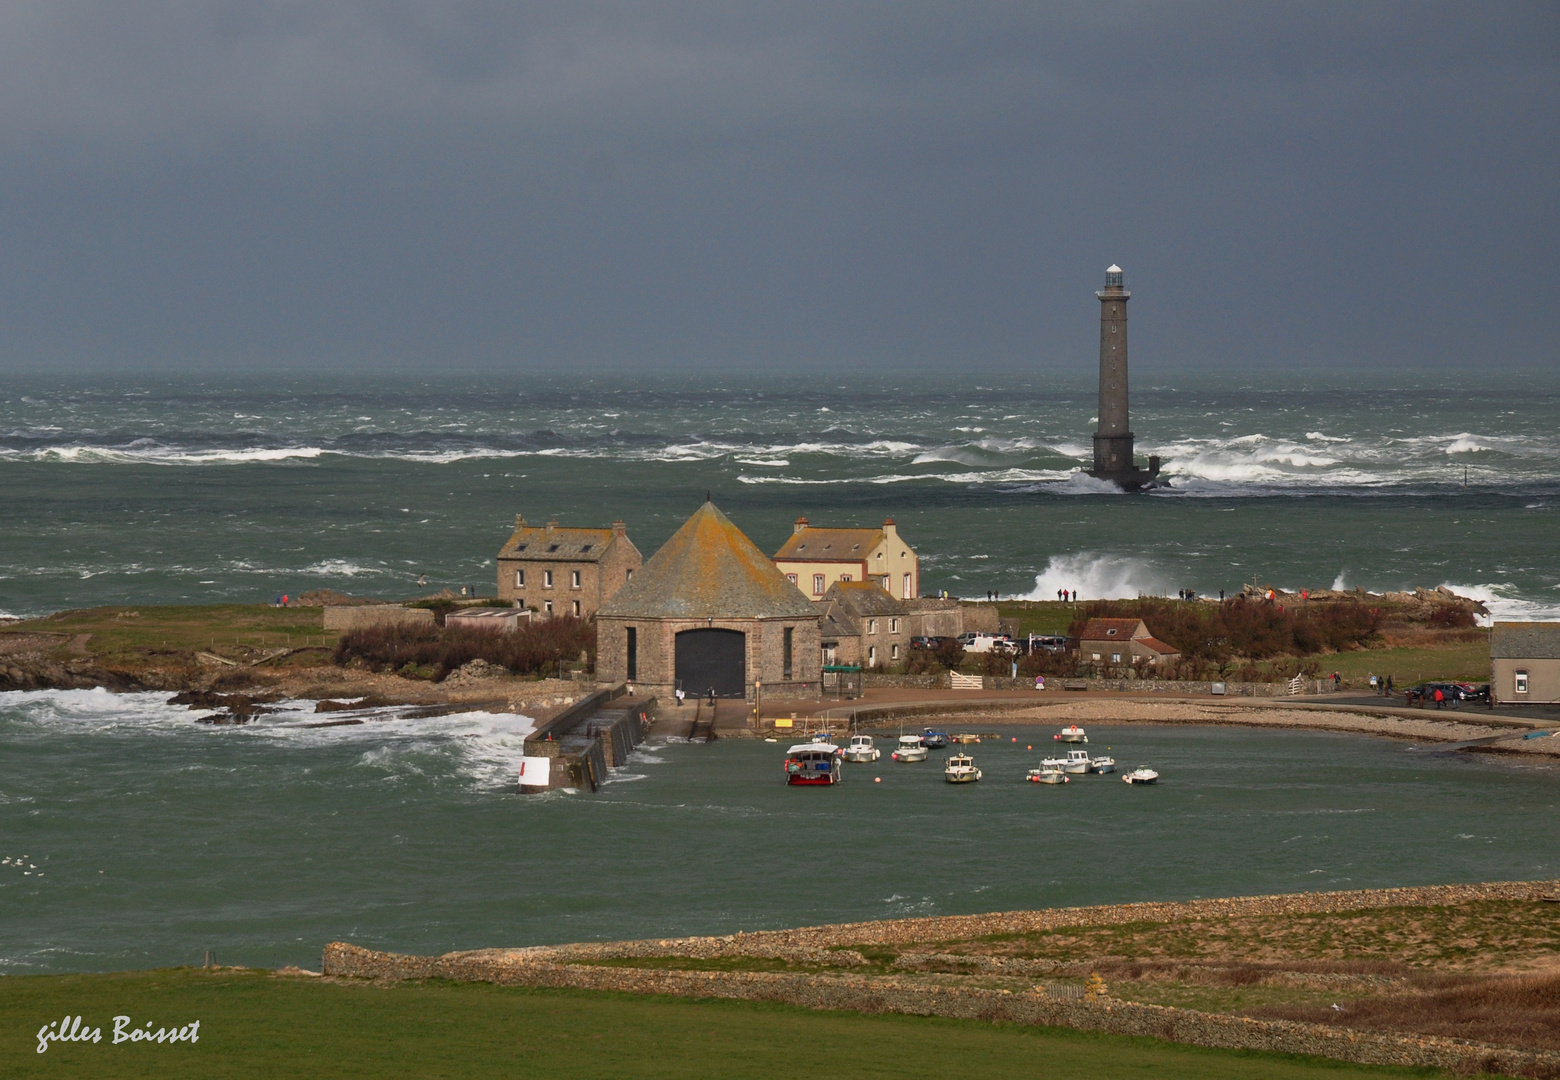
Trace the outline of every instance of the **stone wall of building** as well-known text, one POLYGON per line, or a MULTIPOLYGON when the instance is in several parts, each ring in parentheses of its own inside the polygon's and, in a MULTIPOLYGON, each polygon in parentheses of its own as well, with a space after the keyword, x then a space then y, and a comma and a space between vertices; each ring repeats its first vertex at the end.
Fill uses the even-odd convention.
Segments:
MULTIPOLYGON (((629 682, 627 658, 627 631, 631 626, 636 632, 636 671, 632 681, 638 691, 670 699, 676 689, 675 640, 679 631, 713 628, 739 631, 745 635, 745 694, 751 699, 755 682, 762 681, 766 691, 782 696, 800 696, 818 693, 822 674, 818 619, 811 617, 776 619, 635 619, 615 617, 598 617, 597 678, 603 682, 629 682), (784 630, 792 629, 792 667, 788 678, 784 668, 784 630)), ((699 688, 683 688, 693 695, 699 688)))

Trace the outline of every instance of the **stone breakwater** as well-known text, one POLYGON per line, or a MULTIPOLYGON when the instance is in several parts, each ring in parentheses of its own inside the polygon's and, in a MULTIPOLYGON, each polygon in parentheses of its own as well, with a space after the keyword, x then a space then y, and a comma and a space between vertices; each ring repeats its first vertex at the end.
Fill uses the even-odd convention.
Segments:
MULTIPOLYGON (((1446 906, 1489 900, 1536 899, 1555 895, 1560 880, 1423 887, 1121 905, 881 921, 718 936, 470 951, 425 958, 373 951, 340 942, 325 947, 322 970, 326 975, 391 980, 435 978, 503 984, 777 1002, 809 1008, 935 1016, 1069 1027, 1117 1034, 1147 1036, 1209 1047, 1306 1054, 1366 1064, 1385 1064, 1539 1076, 1560 1076, 1560 1054, 1495 1046, 1442 1037, 1368 1032, 1292 1021, 1267 1020, 1101 998, 1085 1001, 1042 984, 1025 991, 953 985, 896 975, 872 976, 837 970, 805 973, 655 969, 603 965, 602 961, 640 957, 771 958, 841 969, 868 963, 852 945, 911 944, 1063 928, 1260 915, 1299 915, 1401 907, 1446 906)), ((918 968, 933 954, 905 955, 903 967, 918 968)))

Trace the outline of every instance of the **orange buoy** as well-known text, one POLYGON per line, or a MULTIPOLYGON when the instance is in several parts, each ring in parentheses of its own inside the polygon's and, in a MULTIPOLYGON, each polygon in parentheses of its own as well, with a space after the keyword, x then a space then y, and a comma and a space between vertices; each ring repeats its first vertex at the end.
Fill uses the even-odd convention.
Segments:
POLYGON ((874 779, 874 783, 881 783, 881 777, 875 777, 874 779))

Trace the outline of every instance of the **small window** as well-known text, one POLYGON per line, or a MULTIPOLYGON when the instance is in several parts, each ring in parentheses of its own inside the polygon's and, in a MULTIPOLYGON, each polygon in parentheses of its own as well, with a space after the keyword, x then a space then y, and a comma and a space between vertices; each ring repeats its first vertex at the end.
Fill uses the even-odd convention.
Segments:
POLYGON ((572 601, 572 614, 577 617, 581 616, 582 612, 582 606, 579 600, 572 601))
POLYGON ((840 581, 845 582, 850 582, 853 580, 852 575, 848 574, 842 574, 840 577, 840 581))
POLYGON ((550 569, 544 572, 543 588, 553 588, 553 573, 550 569))
POLYGON ((522 568, 515 571, 515 588, 525 588, 525 572, 522 568))
POLYGON ((899 633, 899 620, 896 618, 891 618, 889 632, 892 633, 899 633))
POLYGON ((1111 653, 1111 662, 1119 664, 1122 660, 1122 654, 1118 653, 1111 653))
POLYGON ((553 614, 554 607, 552 599, 544 602, 544 611, 549 616, 553 614))
POLYGON ((592 550, 593 544, 588 543, 581 546, 581 553, 587 553, 592 550))
POLYGON ((796 585, 798 580, 797 574, 792 573, 786 575, 787 579, 791 584, 796 585))
POLYGON ((558 551, 560 546, 559 544, 552 544, 548 546, 547 551, 550 553, 558 551))
POLYGON ((523 552, 527 550, 528 544, 521 544, 516 546, 515 551, 519 552, 523 552))
POLYGON ((820 574, 815 574, 813 578, 813 591, 815 595, 821 595, 824 591, 824 575, 820 574))
POLYGON ((575 570, 571 572, 571 588, 577 589, 581 588, 581 571, 575 570))
POLYGON ((891 659, 897 661, 899 657, 899 646, 896 644, 891 646, 891 659))
POLYGON ((876 654, 876 647, 872 645, 869 649, 868 658, 869 666, 876 666, 877 661, 876 654))
POLYGON ((626 581, 631 581, 634 573, 633 567, 626 570, 626 581))
POLYGON ((868 633, 875 635, 878 631, 878 622, 875 618, 868 621, 868 633))
POLYGON ((1529 672, 1525 670, 1515 671, 1514 680, 1514 692, 1517 694, 1529 694, 1529 672))
POLYGON ((902 581, 902 599, 908 599, 913 598, 912 593, 912 578, 910 573, 904 573, 902 581))
POLYGON ((1092 653, 1092 661, 1100 661, 1102 657, 1100 653, 1092 653))
POLYGON ((877 558, 881 560, 884 558, 884 554, 881 550, 877 554, 877 558))
POLYGON ((1117 629, 1113 628, 1110 628, 1106 630, 1107 636, 1115 636, 1117 633, 1117 629))

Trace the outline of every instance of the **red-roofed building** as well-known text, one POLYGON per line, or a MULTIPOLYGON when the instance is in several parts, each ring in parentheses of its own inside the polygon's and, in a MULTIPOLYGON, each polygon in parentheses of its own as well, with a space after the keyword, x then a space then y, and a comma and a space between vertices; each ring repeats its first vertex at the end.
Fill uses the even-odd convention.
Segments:
POLYGON ((1175 647, 1153 637, 1143 620, 1134 618, 1095 618, 1088 621, 1079 636, 1079 658, 1081 662, 1109 667, 1137 665, 1161 666, 1174 662, 1181 655, 1175 647))

